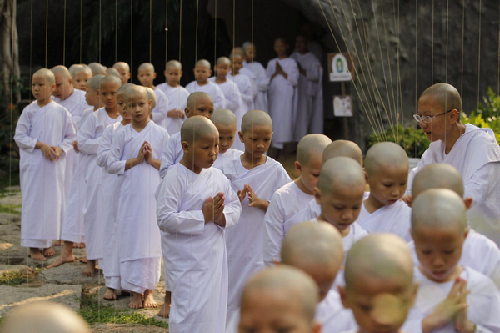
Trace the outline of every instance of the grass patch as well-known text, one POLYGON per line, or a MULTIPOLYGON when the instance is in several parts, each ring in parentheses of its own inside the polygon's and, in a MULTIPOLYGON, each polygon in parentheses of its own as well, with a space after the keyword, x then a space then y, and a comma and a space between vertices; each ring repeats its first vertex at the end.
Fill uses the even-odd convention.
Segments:
POLYGON ((0 285, 7 285, 11 286, 20 285, 27 282, 31 281, 36 277, 37 273, 36 271, 35 273, 28 271, 23 272, 15 271, 10 271, 12 272, 7 272, 1 275, 0 278, 0 285))
POLYGON ((79 313, 89 325, 100 324, 132 324, 149 326, 150 325, 165 328, 169 327, 167 323, 153 318, 149 318, 137 312, 131 312, 128 310, 116 310, 110 305, 99 304, 95 301, 95 297, 82 295, 82 305, 79 313))
POLYGON ((20 214, 22 205, 0 205, 0 213, 16 214, 20 214))

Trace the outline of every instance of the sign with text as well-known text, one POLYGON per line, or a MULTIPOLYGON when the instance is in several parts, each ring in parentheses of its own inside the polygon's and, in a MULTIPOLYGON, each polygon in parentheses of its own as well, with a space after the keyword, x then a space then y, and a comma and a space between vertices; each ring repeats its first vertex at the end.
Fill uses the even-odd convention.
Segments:
POLYGON ((351 117, 353 116, 352 109, 352 100, 351 96, 333 96, 333 104, 334 116, 339 117, 351 117))
POLYGON ((330 82, 347 82, 353 80, 353 75, 352 71, 353 65, 351 56, 347 53, 328 53, 328 65, 330 82))

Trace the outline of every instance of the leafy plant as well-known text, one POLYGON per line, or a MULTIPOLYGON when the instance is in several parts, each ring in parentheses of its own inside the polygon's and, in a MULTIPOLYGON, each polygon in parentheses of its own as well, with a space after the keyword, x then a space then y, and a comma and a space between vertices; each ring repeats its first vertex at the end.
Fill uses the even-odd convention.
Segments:
POLYGON ((368 148, 379 142, 381 138, 385 141, 393 142, 401 146, 406 151, 408 158, 421 158, 422 155, 429 146, 430 142, 422 131, 416 128, 410 127, 405 128, 400 124, 389 127, 384 133, 374 133, 368 137, 368 148))
POLYGON ((500 96, 495 93, 491 87, 489 87, 486 95, 483 99, 483 103, 480 102, 477 109, 472 112, 480 116, 481 114, 484 119, 486 119, 494 117, 498 117, 498 113, 500 109, 500 96))
POLYGON ((498 113, 500 109, 500 96, 496 95, 491 88, 488 88, 487 96, 482 99, 484 103, 479 103, 477 110, 473 110, 469 116, 464 113, 462 113, 461 119, 463 124, 471 124, 476 126, 480 128, 487 128, 492 129, 498 142, 500 142, 500 118, 498 117, 498 113))

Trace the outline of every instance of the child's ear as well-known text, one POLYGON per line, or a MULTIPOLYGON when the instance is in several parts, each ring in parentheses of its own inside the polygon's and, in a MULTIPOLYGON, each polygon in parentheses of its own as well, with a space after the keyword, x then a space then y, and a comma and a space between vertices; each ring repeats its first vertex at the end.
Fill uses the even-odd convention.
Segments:
POLYGON ((153 78, 154 80, 157 76, 157 73, 155 73, 157 72, 153 73, 153 78))
POLYGON ((208 71, 209 76, 210 75, 212 74, 212 70, 210 68, 208 71))
POLYGON ((321 333, 322 331, 322 325, 320 323, 316 322, 314 322, 313 327, 313 328, 312 332, 315 333, 321 333))
POLYGON ((364 168, 363 167, 363 172, 365 176, 365 180, 368 185, 368 175, 364 168))
POLYGON ((131 73, 129 72, 127 76, 127 78, 129 78, 130 79, 131 77, 131 73))
POLYGON ((299 161, 295 161, 294 164, 294 166, 296 170, 299 175, 302 175, 302 166, 300 162, 299 161))
POLYGON ((190 112, 189 108, 186 107, 184 111, 186 118, 189 118, 190 116, 190 112))
POLYGON ((317 203, 320 204, 321 204, 321 190, 317 187, 316 186, 313 190, 313 195, 315 198, 317 203))
POLYGON ((196 75, 196 68, 193 68, 193 74, 196 75))
POLYGON ((96 90, 96 95, 99 96, 99 89, 96 90))
POLYGON ((183 75, 182 69, 180 72, 179 79, 182 78, 182 73, 183 75))
POLYGON ((347 299, 346 291, 345 286, 339 285, 337 286, 337 290, 341 299, 342 304, 345 309, 350 309, 347 299))
POLYGON ((182 150, 185 151, 189 150, 189 146, 187 142, 185 141, 184 140, 181 144, 182 146, 182 150))
POLYGON ((470 210, 471 204, 472 206, 473 199, 469 197, 463 200, 463 201, 468 211, 469 208, 470 210))
POLYGON ((242 131, 239 131, 238 134, 239 137, 241 142, 244 143, 244 140, 242 131))
POLYGON ((164 76, 167 77, 167 70, 164 70, 164 76))
POLYGON ((469 233, 470 229, 471 228, 466 228, 464 235, 464 241, 466 239, 469 233))

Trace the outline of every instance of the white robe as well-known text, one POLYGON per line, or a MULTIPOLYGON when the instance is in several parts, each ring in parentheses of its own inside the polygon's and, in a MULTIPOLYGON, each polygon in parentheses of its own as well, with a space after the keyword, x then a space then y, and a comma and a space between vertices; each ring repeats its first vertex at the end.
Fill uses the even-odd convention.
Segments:
MULTIPOLYGON (((245 114, 247 110, 245 105, 244 105, 240 91, 236 83, 229 79, 224 83, 219 83, 221 84, 215 82, 215 76, 212 78, 208 79, 215 84, 220 88, 224 95, 226 102, 226 108, 230 110, 235 114, 237 122, 237 131, 241 131, 241 123, 243 115, 245 114)), ((236 137, 234 142, 233 147, 240 150, 244 149, 244 145, 238 137, 236 137)))
MULTIPOLYGON (((244 284, 249 277, 258 270, 264 268, 262 242, 265 212, 260 209, 247 206, 249 205, 248 196, 242 201, 242 212, 238 224, 228 231, 227 239, 229 280, 228 303, 228 323, 238 309, 240 297, 244 284)), ((225 164, 221 167, 222 171, 231 182, 232 187, 235 192, 243 188, 245 184, 249 184, 258 197, 269 202, 275 191, 291 180, 282 165, 268 156, 266 163, 249 170, 243 167, 240 156, 225 164)))
POLYGON ((240 73, 234 76, 232 74, 228 74, 228 79, 231 79, 237 86, 240 92, 241 96, 244 106, 244 111, 245 113, 250 110, 254 110, 254 104, 253 99, 256 94, 256 90, 255 92, 251 77, 248 76, 253 74, 248 70, 246 71, 250 72, 246 75, 240 72, 240 73))
POLYGON ((102 260, 100 264, 105 279, 106 287, 117 290, 121 289, 120 265, 117 241, 116 237, 117 229, 116 219, 118 206, 118 199, 117 186, 118 177, 114 174, 107 173, 108 157, 110 151, 113 139, 117 132, 124 127, 121 122, 117 122, 108 126, 102 134, 97 153, 97 164, 101 169, 102 176, 101 189, 98 194, 98 224, 104 239, 102 242, 102 260))
POLYGON ((63 107, 56 103, 49 103, 41 109, 35 100, 24 109, 17 123, 14 139, 20 150, 20 178, 22 197, 21 246, 30 247, 46 248, 52 246, 52 240, 60 239, 61 234, 61 221, 63 217, 66 197, 64 188, 66 164, 66 153, 72 149, 72 143, 76 138, 76 133, 72 123, 72 118, 69 112, 63 107), (43 157, 41 149, 35 149, 37 141, 53 146, 57 146, 64 151, 59 160, 51 162, 43 157))
POLYGON ((276 58, 269 61, 267 67, 267 74, 270 80, 268 91, 269 114, 273 120, 273 135, 272 146, 278 149, 282 149, 284 144, 293 141, 293 116, 294 88, 296 87, 299 74, 296 61, 290 58, 280 59, 276 58), (271 80, 272 75, 276 72, 276 63, 279 62, 284 72, 288 74, 286 80, 282 75, 278 74, 275 78, 271 80))
POLYGON ((168 107, 168 99, 164 92, 156 87, 154 90, 157 99, 157 103, 155 108, 153 108, 152 113, 151 119, 158 125, 159 125, 165 128, 164 123, 166 123, 168 107))
POLYGON ((274 260, 281 262, 281 249, 283 240, 285 233, 285 222, 300 211, 305 208, 310 201, 314 199, 313 195, 307 194, 297 187, 296 182, 290 182, 279 189, 273 194, 264 219, 263 248, 263 258, 266 266, 270 266, 274 264, 274 260))
POLYGON ((270 81, 269 76, 268 78, 266 70, 260 63, 256 62, 248 63, 245 61, 243 61, 243 67, 249 69, 253 74, 255 78, 255 85, 257 89, 257 93, 254 99, 254 105, 255 109, 262 110, 268 113, 268 105, 267 92, 270 81))
POLYGON ((163 152, 161 160, 160 174, 161 178, 164 178, 166 174, 168 169, 175 164, 179 163, 183 156, 182 144, 181 139, 181 133, 179 132, 170 137, 167 142, 167 144, 163 152))
POLYGON ((103 238, 101 227, 99 221, 99 216, 101 213, 98 208, 99 197, 102 181, 102 173, 96 162, 97 158, 97 153, 102 134, 107 127, 112 124, 121 121, 121 115, 114 119, 109 117, 104 107, 100 109, 88 116, 86 120, 82 125, 78 133, 78 147, 82 155, 87 155, 88 163, 85 175, 86 188, 86 197, 85 204, 83 208, 83 222, 85 235, 87 258, 89 260, 97 260, 102 258, 102 248, 103 238))
MULTIPOLYGON (((167 111, 174 109, 181 109, 183 112, 187 106, 187 98, 189 95, 188 91, 184 88, 180 86, 176 88, 171 88, 168 84, 164 83, 157 86, 166 96, 168 101, 167 106, 167 111)), ((182 125, 186 118, 178 119, 174 119, 167 117, 161 125, 168 130, 169 135, 173 135, 180 132, 182 125)))
POLYGON ((145 161, 125 171, 125 164, 128 159, 136 158, 140 148, 145 140, 151 145, 154 159, 160 159, 169 136, 166 130, 150 120, 146 127, 139 133, 129 124, 117 132, 113 140, 108 157, 108 173, 118 174, 117 189, 118 196, 117 221, 117 234, 118 252, 120 256, 120 270, 122 289, 142 293, 146 290, 153 290, 160 277, 161 265, 161 238, 156 219, 156 204, 155 193, 160 182, 159 171, 145 161))
POLYGON ((432 142, 417 166, 409 173, 407 194, 412 192, 411 186, 413 178, 417 172, 427 165, 437 163, 449 164, 455 167, 462 175, 465 192, 464 196, 473 198, 472 207, 468 211, 468 222, 471 227, 478 232, 485 235, 500 246, 500 191, 500 148, 493 133, 490 129, 480 129, 473 125, 467 124, 465 133, 458 139, 449 154, 444 153, 445 144, 441 141, 432 142))
POLYGON ((158 225, 163 233, 162 242, 167 283, 172 291, 172 304, 170 314, 169 328, 171 333, 215 333, 224 332, 226 321, 228 280, 227 279, 227 252, 225 244, 225 230, 237 224, 241 211, 241 204, 229 181, 220 170, 214 168, 204 169, 197 175, 180 164, 176 164, 169 171, 160 184, 158 196, 158 225), (223 192, 225 196, 224 214, 226 219, 226 227, 220 227, 212 222, 206 223, 201 208, 208 198, 216 196, 219 192, 223 192))
POLYGON ((67 109, 70 113, 72 117, 75 128, 78 129, 81 125, 81 120, 85 110, 90 108, 94 108, 87 104, 85 96, 86 92, 82 91, 78 89, 74 89, 73 93, 70 96, 63 100, 56 97, 52 97, 53 101, 61 105, 67 109))
POLYGON ((299 71, 298 82, 295 93, 295 101, 294 108, 295 114, 294 118, 295 123, 294 130, 294 140, 298 141, 307 134, 319 134, 323 133, 323 102, 322 79, 323 70, 320 63, 314 54, 309 52, 305 54, 294 52, 290 57, 296 60, 307 72, 307 76, 302 75, 299 71))
POLYGON ((217 158, 213 165, 214 168, 221 169, 222 166, 226 163, 240 156, 244 153, 240 150, 236 149, 229 149, 223 154, 218 154, 217 158))
MULTIPOLYGON (((494 242, 490 240, 485 236, 478 233, 471 229, 468 234, 466 239, 463 244, 462 256, 458 264, 469 267, 490 278, 500 290, 500 251, 494 242)), ((407 244, 412 252, 414 266, 418 266, 418 260, 416 254, 415 246, 413 240, 407 244)))
POLYGON ((407 242, 408 242, 412 239, 410 234, 412 209, 407 206, 407 204, 400 200, 391 205, 387 205, 377 210, 370 214, 366 209, 364 202, 356 222, 369 233, 389 233, 394 234, 402 238, 407 242))
POLYGON ((190 94, 194 92, 204 92, 208 94, 212 98, 214 106, 214 110, 224 108, 226 108, 226 101, 223 93, 221 89, 214 83, 209 81, 203 86, 198 85, 197 81, 193 81, 186 86, 186 89, 190 94))
MULTIPOLYGON (((494 284, 489 278, 474 270, 467 267, 463 267, 463 271, 460 277, 467 281, 467 289, 469 293, 467 297, 467 318, 477 326, 477 332, 500 332, 500 295, 494 284)), ((425 317, 432 313, 436 306, 445 300, 452 288, 454 281, 450 281, 443 283, 437 283, 428 279, 417 269, 415 269, 414 278, 419 285, 416 299, 414 305, 410 311, 406 322, 403 326, 403 332, 408 333, 422 333, 421 322, 425 317)), ((455 327, 450 323, 438 329, 433 330, 433 333, 456 333, 455 327)))
POLYGON ((357 331, 357 325, 351 310, 344 309, 341 300, 340 296, 337 291, 330 290, 324 300, 319 303, 316 308, 316 314, 315 318, 317 322, 321 324, 321 331, 327 333, 339 333, 347 330, 356 329, 357 331))

